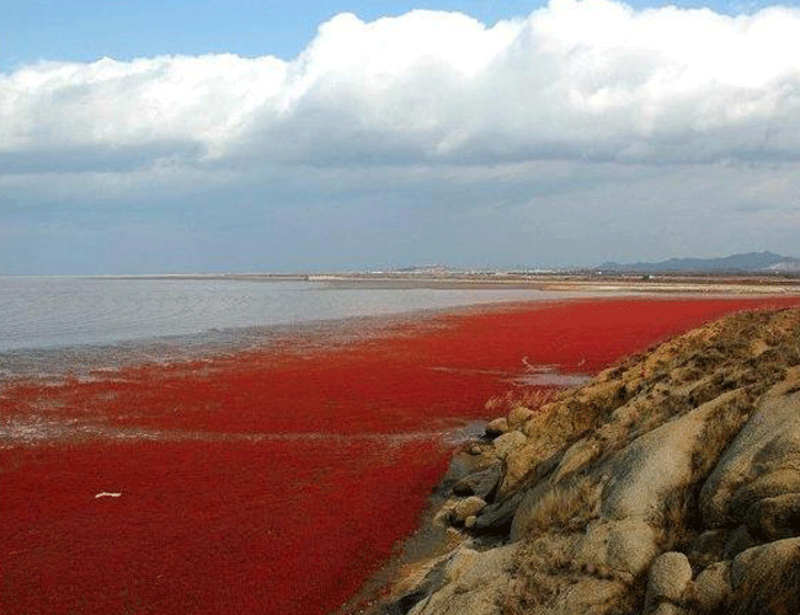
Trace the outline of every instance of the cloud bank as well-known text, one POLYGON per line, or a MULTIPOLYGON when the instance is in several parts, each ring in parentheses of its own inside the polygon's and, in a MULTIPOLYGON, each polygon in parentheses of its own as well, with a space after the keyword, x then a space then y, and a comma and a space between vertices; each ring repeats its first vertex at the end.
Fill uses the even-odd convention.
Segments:
POLYGON ((460 13, 418 11, 365 23, 352 14, 341 14, 321 25, 315 38, 298 57, 288 62, 274 57, 246 58, 225 54, 196 57, 170 56, 120 62, 105 58, 89 64, 45 62, 0 75, 0 174, 122 172, 170 166, 229 169, 298 166, 330 167, 396 165, 471 165, 565 160, 633 164, 702 164, 730 161, 779 162, 800 159, 800 10, 776 7, 734 17, 703 10, 667 8, 637 10, 610 0, 555 0, 524 18, 488 26, 460 13))

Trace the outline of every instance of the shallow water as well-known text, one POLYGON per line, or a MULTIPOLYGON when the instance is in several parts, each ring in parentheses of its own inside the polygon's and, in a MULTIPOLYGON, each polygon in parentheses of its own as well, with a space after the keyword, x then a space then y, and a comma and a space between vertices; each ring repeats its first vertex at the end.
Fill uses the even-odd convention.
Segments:
POLYGON ((232 329, 280 325, 363 316, 387 315, 426 309, 437 309, 475 304, 538 299, 552 296, 544 291, 513 289, 462 289, 334 287, 321 282, 203 278, 119 278, 52 276, 0 276, 0 352, 23 349, 48 348, 203 334, 218 334, 232 329))

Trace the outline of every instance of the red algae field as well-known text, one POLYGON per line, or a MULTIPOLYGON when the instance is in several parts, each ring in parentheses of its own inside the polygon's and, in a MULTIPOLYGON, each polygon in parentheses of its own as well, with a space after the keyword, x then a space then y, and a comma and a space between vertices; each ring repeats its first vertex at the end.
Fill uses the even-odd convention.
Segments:
POLYGON ((727 313, 744 309, 798 305, 795 298, 678 299, 624 298, 519 304, 407 318, 359 336, 322 343, 286 338, 284 343, 168 364, 133 365, 62 378, 8 378, 0 384, 0 613, 34 615, 141 613, 165 615, 208 614, 284 614, 323 615, 339 608, 392 554, 398 542, 412 532, 429 494, 442 476, 459 431, 471 421, 488 419, 485 401, 508 390, 532 366, 550 366, 564 374, 593 374, 624 356, 727 313))

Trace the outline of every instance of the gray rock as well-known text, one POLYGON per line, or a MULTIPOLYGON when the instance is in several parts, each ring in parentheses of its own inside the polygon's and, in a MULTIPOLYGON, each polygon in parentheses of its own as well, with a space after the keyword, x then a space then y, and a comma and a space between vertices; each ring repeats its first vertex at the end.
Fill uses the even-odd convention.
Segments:
POLYGON ((468 454, 475 456, 481 455, 483 453, 483 449, 480 445, 476 443, 471 443, 473 444, 470 444, 467 450, 468 454))
POLYGON ((510 530, 514 516, 524 496, 524 492, 520 491, 512 495, 488 506, 480 514, 473 529, 477 532, 488 534, 502 534, 506 533, 510 530))
POLYGON ((732 591, 730 583, 730 562, 725 561, 715 563, 709 566, 699 574, 694 584, 695 596, 698 604, 703 612, 710 612, 719 607, 725 599, 729 597, 732 591))
POLYGON ((504 416, 493 420, 486 425, 485 432, 486 436, 490 438, 495 438, 508 432, 509 428, 507 420, 504 416))
POLYGON ((467 548, 460 548, 450 560, 444 570, 444 584, 440 589, 421 600, 409 611, 409 615, 502 615, 498 600, 505 592, 511 580, 510 572, 517 545, 512 544, 482 552, 467 548))
POLYGON ((549 615, 605 615, 618 612, 618 604, 623 601, 627 588, 624 584, 618 581, 604 580, 587 577, 567 586, 556 598, 551 606, 546 610, 540 611, 549 615))
POLYGON ((745 522, 751 534, 762 537, 770 541, 788 538, 800 535, 800 493, 789 493, 780 496, 759 500, 750 507, 745 516, 745 522))
POLYGON ((693 483, 693 453, 699 448, 707 445, 701 438, 707 421, 713 417, 720 407, 733 403, 745 394, 740 389, 726 393, 679 418, 670 421, 638 438, 621 452, 616 459, 610 472, 612 477, 604 489, 602 511, 605 518, 620 519, 631 516, 646 518, 658 513, 662 497, 668 493, 684 489, 693 483))
POLYGON ((727 602, 728 612, 734 615, 797 613, 800 606, 800 538, 789 538, 748 549, 735 558, 731 565, 731 583, 734 593, 727 602))
POLYGON ((711 527, 721 527, 742 521, 747 509, 761 497, 771 497, 791 485, 800 485, 800 392, 787 393, 785 382, 772 388, 759 404, 757 411, 742 429, 718 463, 701 490, 700 507, 705 523, 711 527), (738 503, 736 512, 731 509, 732 500, 738 503))
POLYGON ((496 462, 479 471, 467 476, 455 483, 453 490, 455 494, 464 496, 475 495, 484 499, 495 490, 502 476, 502 463, 496 462))
POLYGON ((692 569, 687 557, 683 553, 675 552, 668 552, 659 556, 654 560, 649 573, 646 604, 654 606, 664 599, 673 602, 679 602, 682 598, 687 587, 692 578, 692 569))
POLYGON ((800 565, 800 538, 790 538, 769 543, 747 549, 736 557, 731 564, 731 584, 734 590, 738 590, 747 583, 756 584, 768 576, 773 576, 775 572, 794 565, 800 565))
POLYGON ((658 554, 657 541, 657 532, 643 520, 635 518, 628 518, 623 520, 606 522, 596 522, 590 525, 585 535, 577 546, 575 557, 578 561, 589 563, 597 567, 608 567, 616 571, 636 576, 647 570, 658 554))

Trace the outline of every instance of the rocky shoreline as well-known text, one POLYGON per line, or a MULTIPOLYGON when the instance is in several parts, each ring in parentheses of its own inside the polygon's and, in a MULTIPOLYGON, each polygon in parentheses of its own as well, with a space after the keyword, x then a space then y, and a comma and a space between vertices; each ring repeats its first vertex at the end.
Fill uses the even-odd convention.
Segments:
POLYGON ((601 373, 585 387, 562 394, 539 409, 518 406, 488 426, 484 437, 468 444, 455 457, 431 515, 396 566, 384 597, 365 612, 386 615, 515 615, 525 613, 556 615, 637 613, 665 615, 719 613, 790 613, 800 608, 800 309, 736 314, 690 332, 601 373))

